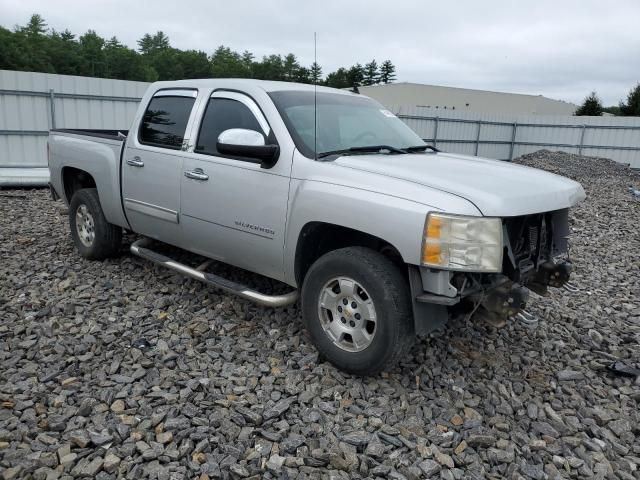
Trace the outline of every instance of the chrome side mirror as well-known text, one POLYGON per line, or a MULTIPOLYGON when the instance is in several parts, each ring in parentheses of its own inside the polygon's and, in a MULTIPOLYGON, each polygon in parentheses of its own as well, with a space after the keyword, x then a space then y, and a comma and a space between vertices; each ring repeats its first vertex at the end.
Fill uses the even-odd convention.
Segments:
POLYGON ((238 128, 233 128, 223 131, 219 136, 217 142, 220 144, 238 145, 247 146, 265 146, 265 140, 263 134, 254 130, 238 128))
POLYGON ((270 168, 276 163, 279 153, 279 145, 265 145, 265 138, 263 134, 253 130, 238 128, 234 128, 223 131, 219 136, 217 142, 217 149, 219 153, 242 159, 253 159, 264 168, 270 168))

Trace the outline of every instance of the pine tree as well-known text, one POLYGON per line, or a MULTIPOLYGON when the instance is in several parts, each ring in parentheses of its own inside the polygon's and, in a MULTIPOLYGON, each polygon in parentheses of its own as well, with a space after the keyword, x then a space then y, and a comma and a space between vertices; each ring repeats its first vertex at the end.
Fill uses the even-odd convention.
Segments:
POLYGON ((379 83, 380 80, 378 67, 377 63, 375 59, 368 63, 364 67, 364 74, 363 85, 373 85, 379 83))
POLYGON ((626 103, 621 101, 619 106, 620 110, 620 114, 624 116, 640 116, 640 82, 635 87, 631 89, 627 97, 626 103))
POLYGON ((310 72, 311 81, 314 83, 320 83, 321 81, 322 73, 322 69, 320 65, 315 62, 311 65, 310 72))
POLYGON ((380 82, 385 84, 392 83, 396 78, 395 72, 396 68, 390 60, 385 60, 382 64, 380 68, 380 82))
POLYGON ((601 116, 603 112, 603 108, 602 104, 595 91, 594 91, 589 95, 587 96, 582 104, 578 108, 575 113, 576 116, 601 116))
POLYGON ((347 75, 349 87, 357 87, 363 85, 365 73, 364 69, 360 63, 358 63, 347 70, 347 75))
POLYGON ((291 53, 285 56, 283 65, 285 80, 288 81, 295 81, 296 77, 297 77, 300 66, 299 62, 294 54, 291 53))
POLYGON ((137 42, 139 47, 139 51, 143 54, 152 54, 157 52, 163 50, 170 48, 169 38, 162 31, 158 31, 155 35, 146 34, 137 42))
POLYGON ((46 31, 46 23, 42 17, 38 14, 33 14, 30 19, 28 24, 24 27, 20 30, 29 36, 36 36, 43 35, 46 31))
POLYGON ((329 73, 326 77, 325 81, 325 85, 334 88, 348 88, 353 86, 350 82, 348 72, 344 67, 339 67, 336 71, 329 73))
POLYGON ((80 36, 66 30, 59 32, 49 28, 41 15, 33 14, 25 25, 16 26, 13 30, 0 27, 0 69, 41 72, 143 81, 174 80, 183 78, 238 77, 291 81, 309 84, 315 82, 337 88, 351 88, 366 84, 394 81, 396 69, 388 59, 379 69, 375 59, 364 67, 359 63, 349 66, 343 66, 324 76, 321 66, 315 63, 309 67, 302 67, 293 52, 284 56, 276 54, 265 56, 258 61, 250 51, 236 52, 225 46, 218 47, 213 53, 194 50, 182 50, 171 47, 169 37, 161 31, 151 34, 144 34, 137 42, 137 50, 122 43, 115 37, 101 38, 93 29, 80 36))

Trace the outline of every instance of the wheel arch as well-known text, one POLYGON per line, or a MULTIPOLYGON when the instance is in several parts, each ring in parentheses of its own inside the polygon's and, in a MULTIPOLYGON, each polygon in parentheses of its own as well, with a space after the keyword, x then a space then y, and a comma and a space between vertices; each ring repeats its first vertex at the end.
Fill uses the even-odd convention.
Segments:
POLYGON ((377 236, 338 224, 319 221, 310 221, 303 226, 299 234, 295 251, 294 272, 296 283, 301 286, 305 276, 312 264, 323 255, 331 251, 347 247, 359 246, 366 247, 384 254, 395 263, 404 266, 405 262, 399 250, 391 243, 377 236))
POLYGON ((84 170, 74 167, 66 166, 62 168, 62 176, 63 192, 67 204, 70 204, 73 194, 77 191, 84 188, 97 188, 96 181, 90 173, 84 170))

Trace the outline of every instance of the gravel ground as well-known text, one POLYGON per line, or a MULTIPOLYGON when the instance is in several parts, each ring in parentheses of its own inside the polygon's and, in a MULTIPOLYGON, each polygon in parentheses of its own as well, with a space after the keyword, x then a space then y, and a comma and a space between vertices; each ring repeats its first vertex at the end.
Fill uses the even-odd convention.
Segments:
MULTIPOLYGON (((420 341, 405 362, 385 375, 363 379, 345 375, 320 360, 300 327, 298 308, 264 309, 207 288, 126 254, 105 262, 84 261, 74 250, 60 204, 51 202, 45 190, 0 190, 0 474, 5 478, 245 478, 471 478, 605 478, 640 479, 640 380, 610 375, 604 368, 617 358, 635 366, 640 359, 640 278, 638 271, 640 201, 627 192, 630 184, 640 187, 640 177, 609 160, 540 151, 517 160, 581 180, 589 198, 572 212, 574 277, 579 293, 554 289, 549 297, 534 297, 529 310, 541 318, 535 329, 514 320, 499 330, 465 319, 453 319, 445 330, 420 341)), ((219 265, 230 276, 275 289, 268 281, 219 265)))

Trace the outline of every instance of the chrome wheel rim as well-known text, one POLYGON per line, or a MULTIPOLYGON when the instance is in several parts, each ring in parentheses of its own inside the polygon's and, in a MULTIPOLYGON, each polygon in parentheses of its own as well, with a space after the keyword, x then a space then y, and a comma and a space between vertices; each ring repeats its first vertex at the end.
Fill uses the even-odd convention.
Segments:
POLYGON ((84 203, 78 206, 76 213, 76 228, 78 236, 82 244, 87 247, 91 247, 95 238, 95 226, 93 217, 84 203))
POLYGON ((325 284, 320 293, 318 303, 318 309, 321 325, 325 333, 337 347, 349 352, 359 352, 367 348, 372 342, 377 331, 377 318, 374 303, 367 291, 356 281, 347 277, 335 277, 325 284))

